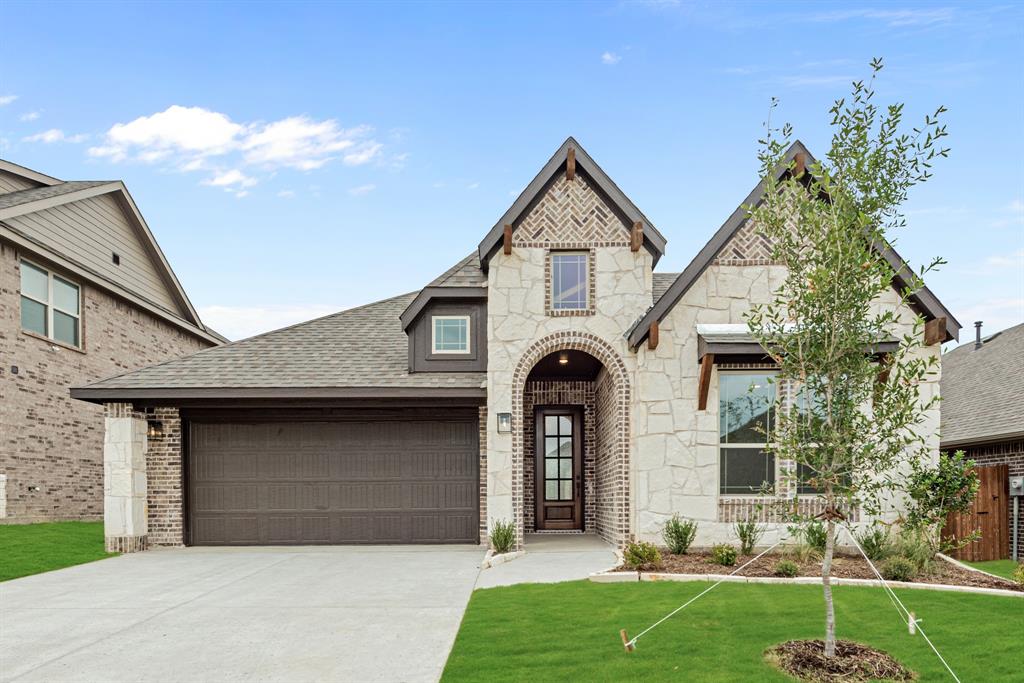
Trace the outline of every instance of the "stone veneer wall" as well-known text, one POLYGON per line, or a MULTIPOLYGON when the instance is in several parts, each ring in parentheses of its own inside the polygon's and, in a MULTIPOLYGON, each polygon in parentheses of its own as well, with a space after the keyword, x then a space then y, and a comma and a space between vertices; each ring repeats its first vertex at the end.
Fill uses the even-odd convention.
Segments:
MULTIPOLYGON (((1019 476, 1024 475, 1024 440, 1016 440, 989 444, 965 446, 948 449, 950 451, 961 450, 965 451, 966 456, 973 460, 980 466, 1003 464, 1008 464, 1010 476, 1019 476)), ((1021 536, 1018 542, 1018 548, 1022 558, 1024 555, 1024 499, 1019 507, 1018 529, 1021 536)), ((1012 497, 1008 503, 1008 514, 1009 546, 1006 553, 1011 553, 1013 526, 1013 502, 1012 497)))
POLYGON ((24 523, 64 519, 99 520, 103 515, 103 472, 104 414, 101 406, 71 399, 68 388, 197 351, 211 344, 71 276, 82 287, 82 347, 80 351, 20 330, 20 262, 16 250, 6 243, 0 246, 0 375, 0 474, 6 475, 6 518, 0 517, 0 523, 24 523))
POLYGON ((536 427, 534 419, 535 406, 552 405, 574 405, 583 407, 583 491, 584 531, 594 531, 596 521, 595 508, 595 386, 593 381, 573 381, 541 380, 527 382, 524 392, 523 420, 524 440, 523 482, 524 490, 523 498, 524 528, 527 533, 535 531, 536 497, 536 427))
POLYGON ((178 409, 170 407, 161 407, 146 411, 147 420, 160 423, 161 435, 147 438, 146 456, 148 541, 150 546, 180 546, 184 544, 183 510, 184 500, 183 490, 184 480, 182 449, 182 425, 178 409))

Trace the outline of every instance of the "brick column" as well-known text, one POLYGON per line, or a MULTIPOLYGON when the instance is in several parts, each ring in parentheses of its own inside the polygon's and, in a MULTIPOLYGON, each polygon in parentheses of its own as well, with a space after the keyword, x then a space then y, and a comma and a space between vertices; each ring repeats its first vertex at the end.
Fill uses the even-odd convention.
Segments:
POLYGON ((147 419, 159 424, 159 432, 147 439, 146 466, 148 485, 147 501, 148 541, 149 546, 180 546, 184 545, 183 532, 183 489, 181 420, 179 410, 173 407, 157 407, 147 412, 147 419))
POLYGON ((146 449, 146 420, 128 403, 106 403, 105 407, 104 466, 104 525, 106 550, 114 552, 134 552, 147 549, 147 530, 146 507, 147 486, 145 453, 146 449))

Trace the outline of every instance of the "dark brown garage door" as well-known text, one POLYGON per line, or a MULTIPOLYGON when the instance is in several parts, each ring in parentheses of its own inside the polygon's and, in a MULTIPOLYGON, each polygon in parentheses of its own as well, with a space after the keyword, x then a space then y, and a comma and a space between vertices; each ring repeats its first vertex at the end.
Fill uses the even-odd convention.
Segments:
POLYGON ((382 420, 364 421, 262 423, 189 423, 189 519, 191 544, 202 545, 450 543, 478 542, 479 458, 477 422, 446 419, 423 421, 382 420))

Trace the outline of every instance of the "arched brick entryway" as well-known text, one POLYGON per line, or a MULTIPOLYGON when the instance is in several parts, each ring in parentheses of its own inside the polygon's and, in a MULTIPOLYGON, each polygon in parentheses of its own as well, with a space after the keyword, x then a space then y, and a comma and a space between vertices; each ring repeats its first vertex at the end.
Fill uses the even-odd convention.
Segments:
POLYGON ((630 525, 629 482, 629 412, 631 403, 630 386, 627 369, 620 355, 604 340, 584 332, 566 331, 549 335, 537 341, 524 353, 513 372, 512 385, 512 481, 513 509, 517 532, 517 544, 521 545, 524 533, 524 390, 531 371, 538 361, 550 353, 565 350, 583 351, 602 362, 611 385, 610 395, 606 397, 608 404, 603 416, 604 420, 612 419, 615 425, 600 424, 597 429, 609 430, 610 443, 604 443, 598 458, 598 482, 599 510, 596 531, 611 543, 622 546, 628 538, 630 525))

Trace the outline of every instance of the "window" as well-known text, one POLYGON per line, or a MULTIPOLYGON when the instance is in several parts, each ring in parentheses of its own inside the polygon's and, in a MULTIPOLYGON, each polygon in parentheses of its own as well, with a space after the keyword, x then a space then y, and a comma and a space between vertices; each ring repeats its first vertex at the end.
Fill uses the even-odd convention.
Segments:
POLYGON ((80 290, 77 285, 28 262, 21 261, 21 324, 23 329, 75 347, 80 346, 80 290))
POLYGON ((588 263, 589 253, 572 252, 557 252, 550 255, 551 286, 551 309, 556 310, 586 310, 588 306, 588 263))
POLYGON ((729 373, 719 373, 720 470, 720 494, 756 494, 766 485, 775 486, 775 456, 766 452, 767 436, 774 427, 774 415, 776 394, 775 385, 772 381, 773 373, 763 372, 729 373))
POLYGON ((432 316, 432 353, 437 354, 468 354, 470 350, 469 330, 470 324, 470 316, 432 316))
POLYGON ((558 416, 548 415, 544 419, 544 498, 548 501, 569 501, 573 499, 573 416, 560 415, 558 416))

